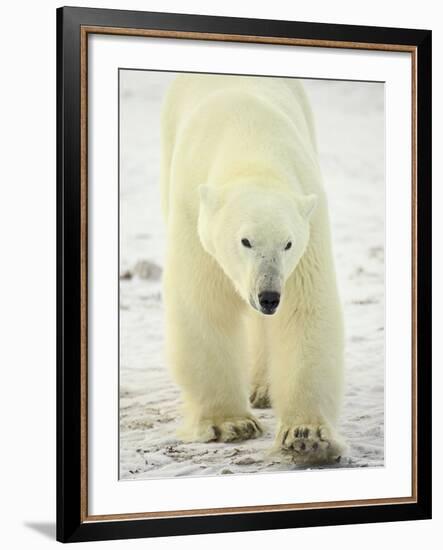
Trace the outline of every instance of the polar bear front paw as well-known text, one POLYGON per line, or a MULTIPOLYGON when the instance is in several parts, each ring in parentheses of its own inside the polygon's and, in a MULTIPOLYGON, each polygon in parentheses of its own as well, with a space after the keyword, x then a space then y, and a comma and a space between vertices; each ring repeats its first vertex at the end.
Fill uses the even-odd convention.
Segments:
POLYGON ((325 425, 311 424, 294 424, 290 425, 285 425, 280 428, 276 441, 280 451, 283 455, 288 456, 297 464, 317 464, 338 462, 340 459, 345 447, 338 435, 334 434, 332 429, 325 425))
POLYGON ((190 441, 211 442, 232 442, 256 438, 263 433, 263 429, 257 419, 251 415, 246 417, 242 417, 219 419, 206 419, 199 422, 192 431, 187 430, 180 434, 184 440, 190 441))
POLYGON ((250 402, 253 408, 263 409, 271 407, 271 403, 269 395, 269 388, 267 384, 262 385, 257 385, 253 386, 250 396, 250 402))
POLYGON ((258 437, 263 431, 259 423, 256 419, 251 417, 252 418, 244 418, 228 420, 211 424, 210 431, 212 431, 209 441, 216 441, 227 442, 251 439, 258 437))

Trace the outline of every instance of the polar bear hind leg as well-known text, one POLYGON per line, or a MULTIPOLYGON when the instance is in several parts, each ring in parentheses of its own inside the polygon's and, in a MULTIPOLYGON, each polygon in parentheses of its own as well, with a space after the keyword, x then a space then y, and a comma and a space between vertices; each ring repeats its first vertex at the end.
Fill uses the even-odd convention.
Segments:
POLYGON ((264 320, 256 314, 254 312, 247 321, 248 345, 250 360, 250 402, 253 408, 263 409, 271 407, 269 388, 268 363, 268 350, 264 320))

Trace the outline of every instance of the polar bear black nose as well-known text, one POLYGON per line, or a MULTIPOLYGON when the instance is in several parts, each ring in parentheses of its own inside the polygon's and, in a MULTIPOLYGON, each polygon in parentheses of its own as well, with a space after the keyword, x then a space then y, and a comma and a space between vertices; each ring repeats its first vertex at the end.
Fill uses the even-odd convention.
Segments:
POLYGON ((262 312, 266 314, 270 314, 274 313, 278 306, 280 301, 280 293, 273 291, 262 291, 258 296, 259 302, 262 309, 262 312))

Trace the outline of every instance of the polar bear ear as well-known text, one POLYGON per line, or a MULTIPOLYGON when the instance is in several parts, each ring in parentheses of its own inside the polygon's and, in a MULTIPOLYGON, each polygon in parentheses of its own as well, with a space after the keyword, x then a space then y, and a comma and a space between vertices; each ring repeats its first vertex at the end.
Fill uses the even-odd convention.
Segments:
POLYGON ((317 196, 313 194, 309 194, 311 195, 306 195, 298 198, 297 200, 299 207, 300 214, 307 220, 309 220, 317 204, 317 196))
POLYGON ((210 210, 214 210, 218 207, 219 201, 219 197, 216 189, 213 185, 204 184, 200 185, 198 189, 200 198, 200 203, 210 210))

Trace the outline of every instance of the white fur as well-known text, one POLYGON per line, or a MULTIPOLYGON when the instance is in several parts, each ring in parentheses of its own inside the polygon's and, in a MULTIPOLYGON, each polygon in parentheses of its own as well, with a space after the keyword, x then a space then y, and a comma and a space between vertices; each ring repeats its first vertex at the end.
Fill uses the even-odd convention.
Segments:
POLYGON ((322 462, 335 459, 344 448, 336 431, 342 393, 343 363, 343 325, 332 254, 327 204, 318 163, 312 115, 302 85, 295 80, 248 77, 183 75, 178 77, 171 87, 165 102, 162 117, 162 205, 167 227, 167 255, 164 280, 168 361, 183 394, 185 421, 182 435, 185 440, 233 440, 259 436, 261 429, 250 411, 248 395, 255 406, 266 406, 271 401, 279 420, 275 446, 299 462, 322 462), (259 294, 266 290, 281 293, 281 301, 274 315, 265 315, 260 311, 259 294), (249 239, 251 249, 242 244, 242 239, 249 239))

